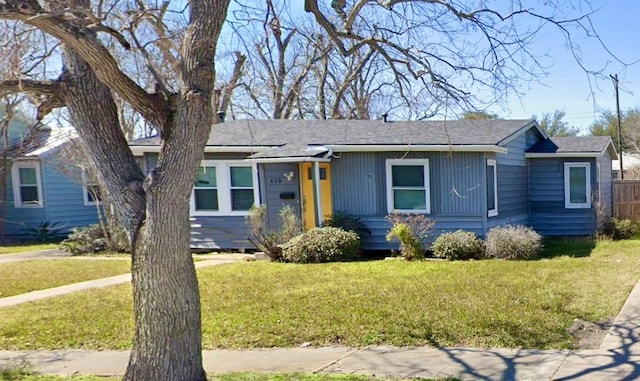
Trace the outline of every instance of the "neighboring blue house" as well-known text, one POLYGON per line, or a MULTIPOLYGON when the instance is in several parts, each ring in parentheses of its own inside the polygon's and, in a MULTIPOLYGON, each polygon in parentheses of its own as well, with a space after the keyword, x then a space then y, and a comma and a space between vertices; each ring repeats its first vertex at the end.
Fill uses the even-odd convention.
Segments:
POLYGON ((45 223, 54 223, 60 228, 59 233, 66 234, 73 227, 90 225, 98 221, 96 193, 97 185, 88 181, 82 170, 71 164, 61 153, 69 148, 72 142, 77 136, 73 128, 44 128, 30 129, 27 123, 21 122, 24 127, 15 129, 16 133, 8 151, 8 166, 6 183, 0 185, 6 189, 6 197, 4 209, 5 213, 1 217, 4 222, 4 237, 8 240, 23 240, 33 238, 31 228, 36 228, 45 223))
MULTIPOLYGON (((267 223, 270 228, 279 227, 278 212, 286 204, 300 212, 307 228, 321 224, 323 219, 338 211, 360 218, 373 233, 363 242, 365 249, 388 249, 392 247, 385 239, 389 224, 384 217, 393 212, 423 213, 436 222, 434 236, 441 232, 462 229, 485 235, 491 227, 506 224, 530 225, 544 235, 593 235, 599 223, 612 214, 611 160, 618 157, 609 137, 548 138, 534 120, 403 121, 399 122, 337 120, 238 120, 215 125, 208 140, 191 201, 192 229, 192 248, 250 248, 245 218, 252 204, 265 204, 267 208, 267 223)), ((134 154, 143 158, 148 171, 158 166, 159 137, 136 140, 131 145, 134 154)))

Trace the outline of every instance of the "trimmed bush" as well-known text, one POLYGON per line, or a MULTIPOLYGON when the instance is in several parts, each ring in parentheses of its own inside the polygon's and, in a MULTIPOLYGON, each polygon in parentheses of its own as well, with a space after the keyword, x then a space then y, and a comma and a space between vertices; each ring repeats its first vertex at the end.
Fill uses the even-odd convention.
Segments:
POLYGON ((530 227, 506 225, 491 229, 488 233, 485 242, 485 257, 512 260, 533 259, 538 256, 542 248, 542 237, 530 227))
POLYGON ((605 223, 603 227, 602 232, 606 237, 615 240, 620 240, 629 239, 640 232, 639 226, 634 222, 628 219, 611 218, 610 220, 605 223))
POLYGON ((435 223, 423 214, 406 214, 394 213, 387 216, 386 218, 392 225, 386 236, 386 240, 390 242, 396 238, 400 243, 400 255, 407 260, 420 260, 424 258, 425 248, 429 233, 431 232, 435 223))
POLYGON ((253 244, 271 260, 280 262, 284 260, 282 252, 282 245, 294 237, 302 232, 302 223, 296 212, 289 206, 284 206, 279 212, 279 216, 282 222, 282 228, 278 231, 268 231, 266 228, 266 216, 267 210, 265 205, 259 206, 252 206, 249 215, 246 219, 247 224, 250 229, 249 241, 253 244))
POLYGON ((324 220, 323 226, 328 227, 335 227, 340 228, 346 231, 352 231, 358 234, 361 240, 370 236, 371 232, 366 226, 360 219, 359 217, 347 215, 344 211, 336 211, 331 217, 324 220))
POLYGON ((360 244, 358 235, 354 232, 346 231, 342 229, 333 227, 317 227, 293 238, 283 245, 282 250, 284 260, 288 262, 301 263, 314 263, 340 261, 351 260, 357 258, 360 244))
POLYGON ((445 258, 449 260, 455 260, 474 259, 481 258, 484 254, 484 244, 475 233, 461 230, 458 230, 454 232, 441 234, 434 242, 431 247, 434 256, 438 258, 445 258))
POLYGON ((105 232, 102 226, 95 224, 86 227, 78 228, 73 228, 67 239, 61 242, 62 249, 75 255, 94 254, 108 249, 119 252, 130 252, 129 241, 123 228, 116 228, 111 231, 109 239, 105 238, 105 232))

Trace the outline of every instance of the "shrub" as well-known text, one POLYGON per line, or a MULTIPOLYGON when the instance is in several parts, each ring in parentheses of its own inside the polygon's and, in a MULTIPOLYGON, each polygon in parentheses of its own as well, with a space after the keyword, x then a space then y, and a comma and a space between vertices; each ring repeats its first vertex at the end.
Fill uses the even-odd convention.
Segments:
POLYGON ((35 241, 41 243, 59 242, 65 235, 61 232, 67 229, 65 226, 60 226, 58 222, 45 221, 41 221, 37 226, 26 226, 27 234, 35 241))
POLYGON ((302 232, 302 224, 299 217, 290 206, 285 206, 280 210, 279 214, 282 224, 280 231, 267 231, 265 224, 266 212, 266 207, 263 205, 258 207, 253 206, 247 219, 247 223, 250 229, 250 234, 249 241, 273 261, 283 261, 282 250, 282 244, 283 244, 302 232))
POLYGON ((484 255, 484 244, 475 233, 461 230, 450 233, 444 233, 439 236, 432 245, 431 248, 434 256, 440 258, 445 258, 449 260, 454 260, 480 258, 484 255))
POLYGON ((339 228, 331 227, 317 227, 293 238, 282 246, 283 257, 285 261, 299 263, 314 263, 338 261, 351 260, 357 258, 360 244, 358 235, 354 232, 344 230, 339 228))
POLYGON ((340 228, 346 231, 351 231, 357 233, 361 240, 366 237, 370 236, 371 232, 364 223, 362 223, 358 217, 348 215, 342 211, 336 211, 331 217, 327 219, 323 222, 323 226, 334 227, 340 228))
POLYGON ((533 259, 537 257, 542 248, 542 237, 530 227, 506 225, 491 229, 488 233, 485 242, 485 254, 487 257, 512 260, 525 259, 533 259))
POLYGON ((400 253, 402 257, 408 260, 419 260, 424 258, 425 247, 427 238, 435 223, 424 215, 418 214, 402 214, 394 213, 386 217, 387 221, 391 222, 392 226, 386 237, 387 242, 397 238, 400 242, 400 253))
POLYGON ((94 254, 108 249, 119 252, 130 252, 130 246, 126 233, 123 228, 117 227, 106 233, 110 236, 105 237, 105 228, 97 223, 86 227, 78 228, 73 228, 67 239, 63 240, 61 244, 62 249, 75 255, 90 254, 94 254))
POLYGON ((634 222, 628 219, 611 218, 610 220, 605 223, 603 227, 602 232, 606 237, 615 240, 620 240, 629 239, 640 232, 639 226, 634 222))

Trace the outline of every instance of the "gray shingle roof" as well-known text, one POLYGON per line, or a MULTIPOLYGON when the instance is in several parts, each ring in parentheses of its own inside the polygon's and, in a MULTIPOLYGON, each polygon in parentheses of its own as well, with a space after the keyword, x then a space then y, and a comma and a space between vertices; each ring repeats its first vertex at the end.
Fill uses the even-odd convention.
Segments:
POLYGON ((57 149, 71 140, 76 139, 78 136, 74 128, 68 127, 62 127, 58 128, 39 128, 31 130, 26 137, 11 142, 7 153, 9 157, 13 158, 24 157, 24 158, 45 156, 54 150, 57 149))
MULTIPOLYGON (((289 143, 295 146, 320 145, 480 145, 497 145, 532 122, 531 120, 466 120, 444 121, 395 121, 386 123, 376 120, 234 120, 213 126, 207 146, 282 146, 289 143)), ((130 144, 139 146, 159 144, 159 139, 155 137, 136 140, 130 144)))
POLYGON ((529 153, 551 153, 555 154, 592 153, 599 153, 611 147, 612 148, 611 138, 607 136, 582 136, 578 137, 554 137, 550 139, 539 141, 526 151, 529 153))

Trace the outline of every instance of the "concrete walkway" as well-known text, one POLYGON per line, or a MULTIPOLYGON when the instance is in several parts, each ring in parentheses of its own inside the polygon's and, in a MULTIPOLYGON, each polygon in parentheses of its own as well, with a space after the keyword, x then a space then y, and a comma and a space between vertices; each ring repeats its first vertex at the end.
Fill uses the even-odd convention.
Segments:
MULTIPOLYGON (((598 350, 555 351, 508 349, 448 348, 419 347, 415 348, 378 346, 362 348, 334 347, 281 348, 250 350, 216 350, 203 352, 205 371, 212 373, 237 372, 241 371, 270 372, 349 373, 408 378, 456 377, 465 380, 564 380, 640 380, 640 282, 632 291, 598 350)), ((0 351, 0 367, 27 361, 39 372, 63 375, 77 374, 120 375, 124 373, 129 355, 129 351, 99 351, 62 350, 58 351, 0 351)), ((129 274, 36 292, 42 294, 36 299, 79 290, 127 282, 129 274)), ((237 254, 195 263, 197 268, 236 261, 237 254)), ((30 293, 0 300, 1 307, 4 300, 15 298, 14 304, 34 300, 30 293)))
POLYGON ((58 249, 51 249, 47 250, 32 251, 13 254, 4 254, 0 255, 0 264, 12 262, 32 260, 35 259, 58 259, 64 257, 70 257, 71 254, 58 249))

